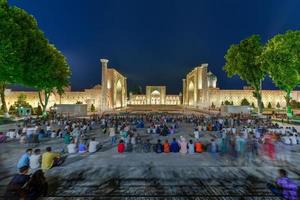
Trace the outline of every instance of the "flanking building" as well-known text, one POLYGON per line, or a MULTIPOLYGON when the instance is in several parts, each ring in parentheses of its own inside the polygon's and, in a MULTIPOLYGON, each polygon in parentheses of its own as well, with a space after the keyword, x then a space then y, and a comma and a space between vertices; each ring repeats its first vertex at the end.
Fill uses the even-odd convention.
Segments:
MULTIPOLYGON (((127 80, 125 76, 124 76, 114 68, 108 68, 108 60, 104 59, 101 59, 102 75, 102 79, 101 84, 98 84, 93 87, 89 89, 85 89, 82 91, 72 91, 70 87, 65 89, 64 95, 60 96, 57 92, 52 93, 49 99, 48 108, 56 104, 74 104, 78 103, 87 104, 88 110, 90 110, 92 105, 95 107, 96 111, 114 109, 124 107, 127 105, 127 80)), ((39 100, 38 95, 36 91, 14 91, 10 89, 5 90, 6 96, 7 107, 10 108, 17 100, 20 95, 26 95, 26 100, 31 106, 36 107, 39 105, 39 100)))
MULTIPOLYGON (((257 106, 257 102, 253 95, 253 91, 250 87, 246 87, 242 90, 227 90, 221 89, 217 87, 217 77, 212 73, 208 69, 208 64, 203 64, 196 67, 191 71, 187 74, 185 79, 183 79, 183 105, 187 107, 201 108, 205 108, 209 107, 213 105, 219 107, 227 101, 232 103, 235 105, 241 105, 241 102, 244 98, 247 99, 250 104, 257 106)), ((285 92, 280 90, 262 90, 262 100, 265 107, 270 103, 274 109, 278 104, 282 107, 286 107, 285 97, 285 92)), ((300 91, 293 91, 291 95, 293 100, 300 101, 300 91)))

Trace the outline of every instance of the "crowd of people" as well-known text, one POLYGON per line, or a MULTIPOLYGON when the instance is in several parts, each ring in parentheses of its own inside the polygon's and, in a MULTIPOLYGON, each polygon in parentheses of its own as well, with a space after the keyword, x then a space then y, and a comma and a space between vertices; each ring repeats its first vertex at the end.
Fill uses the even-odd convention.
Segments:
MULTIPOLYGON (((17 140, 28 148, 18 161, 17 166, 20 173, 13 178, 8 187, 7 193, 10 198, 17 194, 26 196, 30 199, 36 199, 36 197, 47 194, 47 184, 44 173, 53 167, 61 165, 65 160, 69 154, 96 153, 102 146, 90 132, 97 129, 96 134, 102 134, 108 136, 111 147, 116 146, 118 153, 135 152, 154 153, 179 153, 183 155, 194 154, 206 152, 210 153, 213 159, 228 156, 232 159, 248 164, 257 160, 257 158, 286 162, 290 162, 290 148, 294 145, 300 145, 300 135, 294 127, 281 127, 277 124, 272 123, 271 118, 259 118, 246 115, 233 115, 229 117, 223 117, 219 115, 204 116, 200 115, 162 114, 124 114, 120 115, 93 116, 88 119, 71 118, 59 116, 50 120, 44 120, 40 118, 33 118, 26 121, 23 126, 19 125, 17 129, 11 129, 5 134, 0 134, 0 141, 5 142, 12 140, 17 140), (38 148, 38 144, 46 140, 55 138, 63 141, 63 145, 53 151, 50 146, 43 149, 38 148), (178 130, 183 126, 189 126, 193 127, 193 131, 185 134, 178 130), (32 180, 38 179, 41 183, 36 190, 32 180), (28 176, 29 171, 34 175, 28 176), (31 185, 29 190, 27 184, 31 185), (33 195, 28 191, 32 191, 33 195)), ((295 186, 294 182, 290 181, 291 184, 295 186)))

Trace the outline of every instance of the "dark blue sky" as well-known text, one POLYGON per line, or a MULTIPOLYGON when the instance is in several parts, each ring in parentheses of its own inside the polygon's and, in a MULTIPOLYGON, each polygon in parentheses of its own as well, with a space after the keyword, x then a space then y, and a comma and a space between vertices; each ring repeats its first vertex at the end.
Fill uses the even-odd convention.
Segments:
MULTIPOLYGON (((109 65, 114 67, 128 78, 129 89, 137 85, 167 85, 167 93, 180 93, 182 85, 182 79, 196 64, 208 63, 211 71, 218 76, 218 86, 225 89, 242 88, 243 82, 237 77, 229 79, 222 69, 224 62, 224 55, 230 44, 238 42, 251 34, 260 34, 264 42, 278 32, 284 32, 289 29, 300 29, 300 0, 183 0, 9 0, 10 4, 19 6, 35 16, 40 27, 52 43, 65 54, 72 69, 72 88, 77 90, 90 87, 100 82, 101 73, 99 59, 106 58, 110 60, 109 65)), ((264 88, 269 89, 275 88, 269 79, 264 84, 264 88)))

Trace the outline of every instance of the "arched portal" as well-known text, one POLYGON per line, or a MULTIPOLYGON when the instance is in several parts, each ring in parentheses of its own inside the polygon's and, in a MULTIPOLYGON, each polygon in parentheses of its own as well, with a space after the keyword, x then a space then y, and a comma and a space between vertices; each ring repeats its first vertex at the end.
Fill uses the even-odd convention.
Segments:
POLYGON ((194 104, 194 93, 195 87, 193 81, 190 81, 188 85, 188 104, 191 106, 195 105, 194 104))
POLYGON ((120 79, 119 79, 116 84, 116 107, 122 107, 123 105, 123 100, 122 89, 123 87, 120 79))
POLYGON ((161 93, 157 90, 155 90, 151 92, 151 104, 161 104, 161 98, 160 100, 161 93))

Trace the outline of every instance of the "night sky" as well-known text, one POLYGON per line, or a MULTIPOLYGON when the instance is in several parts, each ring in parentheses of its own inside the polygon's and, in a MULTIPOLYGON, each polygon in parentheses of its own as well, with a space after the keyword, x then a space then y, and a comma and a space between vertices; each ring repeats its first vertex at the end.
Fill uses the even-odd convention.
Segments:
MULTIPOLYGON (((168 94, 180 93, 182 86, 182 78, 197 65, 203 63, 209 63, 209 68, 218 78, 218 87, 225 89, 240 89, 245 84, 237 77, 229 79, 222 69, 224 64, 224 54, 229 46, 253 34, 260 34, 264 42, 278 32, 282 33, 289 29, 300 29, 300 0, 294 0, 175 0, 9 0, 10 5, 17 5, 36 17, 40 27, 45 33, 48 39, 60 50, 64 53, 71 67, 72 75, 71 83, 74 90, 88 88, 100 83, 101 73, 99 59, 106 58, 110 60, 109 65, 128 77, 128 83, 129 91, 138 86, 153 85, 166 85, 168 94)), ((264 89, 274 89, 273 83, 268 78, 263 84, 264 89)))

